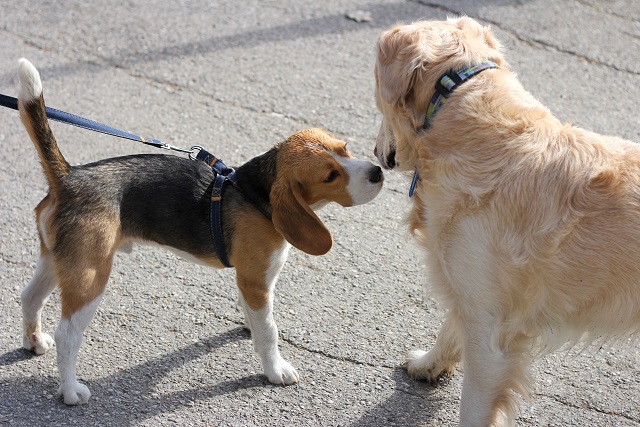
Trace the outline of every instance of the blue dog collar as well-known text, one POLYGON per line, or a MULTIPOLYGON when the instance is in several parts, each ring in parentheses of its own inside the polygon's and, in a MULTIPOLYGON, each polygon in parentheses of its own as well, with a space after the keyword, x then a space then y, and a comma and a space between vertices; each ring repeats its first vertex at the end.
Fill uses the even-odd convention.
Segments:
POLYGON ((467 81, 472 77, 487 69, 494 69, 499 68, 497 64, 491 61, 487 61, 480 64, 462 69, 457 71, 449 72, 442 76, 435 86, 436 91, 432 97, 426 113, 425 121, 423 125, 423 129, 429 129, 430 125, 430 121, 435 114, 444 104, 450 95, 462 84, 467 81))
MULTIPOLYGON (((430 124, 433 117, 444 104, 450 95, 462 84, 467 81, 472 77, 487 69, 494 69, 499 68, 497 64, 491 61, 486 61, 474 66, 467 67, 457 71, 449 72, 441 77, 435 86, 435 92, 431 99, 430 103, 427 110, 425 120, 422 129, 427 130, 430 128, 430 124)), ((409 197, 413 197, 417 184, 420 179, 419 173, 416 168, 413 176, 409 191, 409 197)))

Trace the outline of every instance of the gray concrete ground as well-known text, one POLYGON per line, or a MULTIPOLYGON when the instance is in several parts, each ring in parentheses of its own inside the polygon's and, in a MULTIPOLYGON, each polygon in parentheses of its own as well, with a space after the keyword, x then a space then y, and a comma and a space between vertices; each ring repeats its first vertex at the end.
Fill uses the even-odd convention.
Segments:
MULTIPOLYGON (((32 210, 47 190, 35 152, 14 110, 0 109, 0 405, 0 426, 54 425, 347 426, 456 426, 462 370, 449 383, 436 386, 410 380, 399 367, 410 348, 432 346, 442 315, 437 303, 421 292, 425 278, 422 257, 401 222, 408 208, 408 177, 390 172, 381 195, 369 205, 345 210, 331 205, 320 214, 334 234, 335 246, 327 256, 315 258, 293 250, 277 286, 275 316, 281 332, 281 351, 303 376, 298 386, 274 387, 263 376, 237 306, 233 270, 219 271, 192 265, 161 249, 136 248, 132 255, 118 255, 107 291, 81 350, 78 374, 94 393, 88 405, 68 408, 56 397, 57 375, 54 352, 37 358, 21 349, 20 292, 31 277, 39 249, 32 210)), ((298 129, 321 126, 348 141, 354 154, 371 159, 379 119, 373 99, 374 46, 379 33, 395 23, 465 13, 493 26, 523 84, 563 120, 603 133, 614 134, 640 142, 640 3, 636 0, 606 0, 296 1, 151 1, 104 2, 0 0, 0 93, 16 95, 16 59, 25 56, 40 69, 48 105, 182 146, 202 144, 231 164, 242 163, 298 129), (371 20, 360 23, 346 16, 356 11, 368 12, 371 20)), ((640 348, 620 345, 554 354, 537 361, 532 369, 536 384, 532 401, 521 406, 519 426, 640 426, 640 348)), ((74 165, 117 155, 156 151, 144 146, 54 123, 53 128, 65 156, 74 165)), ((44 328, 52 333, 59 317, 59 301, 55 293, 44 312, 44 328)))

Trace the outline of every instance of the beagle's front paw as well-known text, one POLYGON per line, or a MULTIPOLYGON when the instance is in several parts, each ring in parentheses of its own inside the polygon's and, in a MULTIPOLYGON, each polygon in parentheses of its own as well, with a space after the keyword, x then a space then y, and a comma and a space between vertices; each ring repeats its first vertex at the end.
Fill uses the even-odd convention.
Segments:
POLYGON ((64 403, 68 405, 78 405, 87 403, 91 395, 88 387, 76 381, 67 383, 63 383, 60 387, 58 391, 58 395, 63 395, 64 403))
POLYGON ((45 333, 35 332, 28 337, 26 335, 23 339, 23 347, 28 350, 33 351, 37 354, 40 355, 44 354, 54 346, 54 339, 49 335, 45 333))
POLYGON ((300 378, 295 368, 282 358, 278 358, 272 363, 265 365, 265 374, 271 383, 282 385, 290 385, 298 382, 300 378))

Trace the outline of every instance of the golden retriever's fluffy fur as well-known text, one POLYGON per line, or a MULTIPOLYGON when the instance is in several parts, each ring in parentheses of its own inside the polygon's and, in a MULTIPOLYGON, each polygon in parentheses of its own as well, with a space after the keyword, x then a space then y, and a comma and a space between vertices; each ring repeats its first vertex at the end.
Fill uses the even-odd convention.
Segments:
POLYGON ((410 376, 433 381, 442 376, 452 374, 458 361, 465 361, 460 417, 460 426, 513 425, 517 393, 526 397, 530 387, 528 371, 533 355, 556 349, 566 342, 589 341, 596 337, 627 337, 640 332, 640 146, 618 138, 603 136, 561 123, 541 103, 524 90, 503 59, 500 46, 488 28, 467 17, 435 22, 419 22, 385 31, 379 39, 376 69, 376 100, 384 118, 376 144, 376 155, 383 166, 420 173, 409 222, 427 249, 430 286, 448 312, 434 347, 429 352, 413 351, 405 364, 410 376), (488 60, 495 62, 501 68, 486 70, 461 85, 434 116, 429 129, 421 128, 436 83, 444 73, 488 60))

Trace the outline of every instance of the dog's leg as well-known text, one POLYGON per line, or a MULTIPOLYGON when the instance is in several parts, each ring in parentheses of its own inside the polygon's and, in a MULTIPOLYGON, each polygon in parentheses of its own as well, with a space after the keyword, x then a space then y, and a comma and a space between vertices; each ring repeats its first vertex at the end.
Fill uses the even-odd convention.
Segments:
POLYGON ((267 269, 256 268, 256 264, 247 266, 242 264, 236 265, 237 275, 237 283, 244 301, 244 311, 247 319, 246 324, 250 327, 254 348, 260 357, 263 369, 270 382, 276 384, 288 385, 299 381, 299 376, 296 370, 286 361, 281 357, 278 347, 278 330, 273 318, 273 299, 275 283, 287 256, 290 246, 285 243, 282 248, 272 254, 267 269))
POLYGON ((420 350, 415 350, 409 353, 405 365, 408 375, 414 379, 426 380, 430 382, 436 382, 441 378, 451 377, 461 357, 461 340, 462 326, 453 311, 449 311, 442 326, 438 335, 434 346, 427 352, 420 350))
POLYGON ((496 320, 488 316, 484 319, 474 319, 465 323, 467 327, 464 336, 463 355, 464 371, 460 415, 460 426, 513 426, 518 398, 514 390, 526 397, 529 391, 528 367, 531 359, 530 342, 526 337, 517 337, 506 343, 500 340, 496 320))
POLYGON ((41 316, 42 310, 55 287, 57 283, 55 276, 53 263, 50 255, 43 247, 43 251, 37 262, 36 270, 33 277, 21 294, 21 298, 23 317, 23 347, 33 351, 37 354, 43 354, 53 347, 54 341, 51 336, 41 331, 41 316))
POLYGON ((85 256, 74 256, 70 254, 67 260, 62 262, 60 276, 60 292, 62 307, 62 318, 55 334, 57 353, 57 360, 61 383, 58 392, 64 398, 64 402, 68 405, 86 404, 90 396, 90 391, 86 386, 78 382, 76 376, 76 369, 78 354, 83 338, 83 334, 93 317, 103 294, 111 270, 113 255, 116 245, 111 247, 107 246, 103 252, 94 247, 92 251, 78 251, 85 256))
POLYGON ((249 331, 251 331, 250 318, 249 319, 248 307, 246 302, 241 292, 239 294, 238 300, 238 304, 241 308, 243 312, 244 318, 244 327, 249 331))
POLYGON ((55 338, 57 346, 57 361, 61 382, 58 392, 58 394, 63 396, 65 404, 72 405, 83 404, 87 402, 91 394, 88 387, 78 382, 76 376, 77 358, 82 341, 84 331, 89 324, 94 315, 102 296, 100 295, 89 304, 85 306, 66 319, 62 319, 55 333, 55 338))

